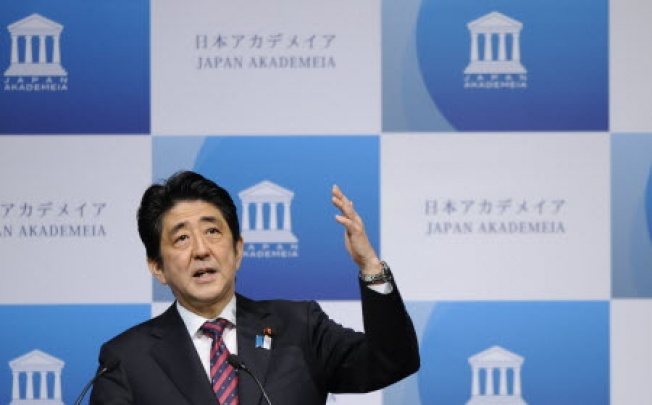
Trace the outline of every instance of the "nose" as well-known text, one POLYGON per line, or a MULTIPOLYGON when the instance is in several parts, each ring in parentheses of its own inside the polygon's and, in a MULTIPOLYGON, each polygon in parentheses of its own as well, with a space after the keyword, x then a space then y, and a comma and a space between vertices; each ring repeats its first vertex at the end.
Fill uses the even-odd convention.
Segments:
POLYGON ((204 239, 201 235, 196 235, 193 239, 193 257, 199 259, 203 259, 207 257, 209 253, 208 245, 204 239))

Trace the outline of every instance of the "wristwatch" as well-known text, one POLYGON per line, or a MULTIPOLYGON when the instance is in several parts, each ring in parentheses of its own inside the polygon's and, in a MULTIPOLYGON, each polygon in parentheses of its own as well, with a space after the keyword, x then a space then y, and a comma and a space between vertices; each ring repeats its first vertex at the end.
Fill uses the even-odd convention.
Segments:
POLYGON ((389 267, 385 261, 380 261, 382 268, 381 272, 377 274, 370 275, 366 275, 362 273, 359 273, 359 278, 365 285, 378 284, 391 281, 392 279, 392 275, 389 267))

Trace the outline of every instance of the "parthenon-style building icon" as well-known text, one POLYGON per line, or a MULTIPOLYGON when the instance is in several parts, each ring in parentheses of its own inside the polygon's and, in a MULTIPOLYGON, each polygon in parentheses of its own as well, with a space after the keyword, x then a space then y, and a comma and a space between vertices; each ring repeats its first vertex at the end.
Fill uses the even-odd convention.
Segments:
POLYGON ((60 37, 63 26, 38 14, 33 14, 10 25, 7 28, 11 36, 11 47, 10 66, 5 72, 5 76, 66 76, 67 72, 61 65, 61 56, 60 37), (36 44, 37 52, 33 48, 36 44), (38 37, 38 41, 33 40, 38 37))
POLYGON ((527 405, 522 397, 521 388, 521 368, 524 361, 524 358, 506 350, 498 346, 494 346, 469 358, 469 363, 472 368, 472 381, 471 398, 466 405, 527 405), (495 386, 495 379, 497 373, 499 378, 498 387, 495 386), (484 383, 483 385, 481 379, 484 376, 484 383))
POLYGON ((238 193, 242 203, 242 235, 246 243, 295 243, 299 240, 292 232, 291 203, 294 193, 276 184, 266 180, 238 193), (253 229, 252 220, 251 204, 255 207, 253 218, 253 229), (282 209, 281 221, 279 221, 279 205, 282 209))
POLYGON ((467 24, 471 38, 470 62, 463 73, 468 74, 525 74, 527 71, 521 63, 520 42, 520 34, 523 24, 498 12, 492 12, 467 24), (494 39, 496 35, 498 48, 497 55, 494 48, 494 39), (508 53, 508 38, 511 45, 508 53), (483 44, 482 51, 480 45, 481 40, 483 44))
POLYGON ((12 373, 12 399, 9 405, 63 405, 62 399, 61 380, 62 370, 65 364, 63 361, 47 354, 39 350, 34 350, 9 362, 12 373), (25 382, 25 386, 21 389, 21 382, 25 382), (24 378, 20 377, 24 374, 24 378))

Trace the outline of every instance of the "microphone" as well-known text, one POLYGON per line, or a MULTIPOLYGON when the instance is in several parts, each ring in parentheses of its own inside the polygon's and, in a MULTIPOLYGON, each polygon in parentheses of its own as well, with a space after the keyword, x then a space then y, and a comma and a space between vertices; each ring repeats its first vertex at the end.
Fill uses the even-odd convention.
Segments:
POLYGON ((110 359, 94 376, 85 386, 80 394, 75 401, 74 405, 79 405, 87 392, 92 385, 93 385, 96 380, 106 373, 115 369, 120 365, 120 359, 110 359))
POLYGON ((265 399, 268 405, 272 405, 270 400, 267 394, 260 381, 239 358, 236 354, 230 354, 227 359, 228 363, 232 365, 236 370, 242 370, 249 374, 253 378, 257 384, 265 399))

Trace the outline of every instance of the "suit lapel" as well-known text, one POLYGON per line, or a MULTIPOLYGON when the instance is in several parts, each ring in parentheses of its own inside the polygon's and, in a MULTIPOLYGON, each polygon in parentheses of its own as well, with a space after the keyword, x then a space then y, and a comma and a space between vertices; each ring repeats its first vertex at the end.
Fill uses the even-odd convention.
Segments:
POLYGON ((185 397, 190 404, 195 405, 203 404, 210 405, 215 405, 217 402, 207 377, 195 348, 184 324, 176 308, 176 302, 162 315, 158 318, 159 322, 155 323, 152 329, 152 337, 157 340, 152 348, 152 356, 162 369, 185 397))
MULTIPOLYGON (((264 310, 253 301, 238 294, 237 299, 236 315, 238 352, 239 358, 260 381, 264 386, 268 367, 271 350, 255 347, 255 340, 257 335, 262 335, 265 328, 270 328, 274 331, 276 326, 270 313, 264 310)), ((254 379, 245 372, 239 372, 239 391, 240 403, 243 405, 255 405, 259 404, 262 398, 262 394, 254 379)))

